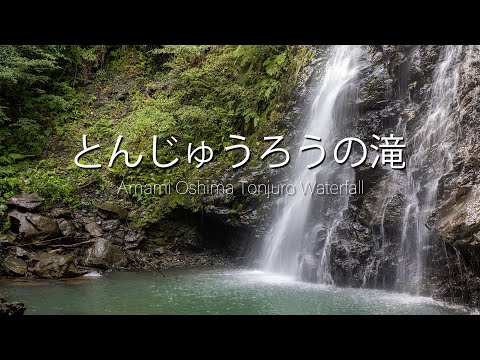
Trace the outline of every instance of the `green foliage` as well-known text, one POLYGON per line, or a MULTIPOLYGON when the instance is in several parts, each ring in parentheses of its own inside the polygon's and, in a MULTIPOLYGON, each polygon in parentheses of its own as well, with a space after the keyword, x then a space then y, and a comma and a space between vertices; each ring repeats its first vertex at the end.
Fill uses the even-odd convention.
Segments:
POLYGON ((142 195, 116 194, 119 183, 175 183, 180 180, 195 181, 217 177, 231 167, 235 154, 225 152, 224 148, 232 144, 229 134, 245 135, 252 154, 259 154, 264 149, 263 136, 273 135, 283 113, 290 104, 296 74, 311 55, 307 47, 295 46, 97 46, 0 46, 0 175, 0 203, 20 190, 37 191, 51 203, 59 201, 75 206, 88 200, 87 191, 90 186, 101 190, 111 198, 121 199, 145 211, 134 222, 139 226, 161 218, 177 207, 201 210, 201 196, 184 196, 176 194, 142 195), (186 161, 188 143, 198 146, 202 140, 214 150, 214 160, 199 169, 186 161), (118 135, 125 135, 121 148, 129 150, 131 162, 141 153, 145 158, 137 168, 126 168, 121 156, 112 168, 106 167, 118 135), (83 163, 101 163, 103 168, 94 171, 76 168, 72 159, 81 149, 82 134, 88 135, 89 145, 100 144, 101 148, 82 158, 83 163), (168 170, 157 169, 151 160, 153 135, 158 135, 157 160, 166 163, 177 156, 181 161, 168 170), (180 142, 176 147, 167 146, 164 140, 173 134, 180 142))
POLYGON ((74 206, 79 205, 79 195, 76 193, 75 180, 56 171, 51 171, 37 170, 35 169, 28 173, 29 181, 26 189, 31 192, 37 191, 50 204, 57 201, 74 206))
POLYGON ((5 45, 0 47, 0 204, 20 190, 24 184, 24 179, 19 174, 29 166, 29 162, 43 152, 47 137, 51 135, 56 118, 78 104, 73 101, 75 92, 69 84, 68 71, 71 61, 68 56, 70 51, 73 47, 57 46, 17 46, 5 45))

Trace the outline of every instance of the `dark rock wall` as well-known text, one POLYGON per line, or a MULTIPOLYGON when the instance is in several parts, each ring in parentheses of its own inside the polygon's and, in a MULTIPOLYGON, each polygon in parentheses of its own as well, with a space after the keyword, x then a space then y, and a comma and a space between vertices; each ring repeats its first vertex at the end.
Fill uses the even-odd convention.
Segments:
MULTIPOLYGON (((464 47, 461 53, 458 97, 452 101, 450 119, 455 125, 458 136, 445 140, 453 156, 453 169, 439 180, 435 209, 424 225, 429 233, 426 254, 426 269, 420 293, 433 294, 440 299, 480 306, 480 271, 480 217, 479 154, 480 127, 478 122, 480 82, 480 50, 476 47, 464 47)), ((371 157, 365 165, 356 169, 356 180, 364 180, 365 194, 351 196, 342 221, 337 228, 331 246, 331 274, 336 284, 344 286, 362 286, 389 289, 398 289, 397 270, 401 256, 400 244, 403 218, 405 213, 407 184, 406 170, 370 169, 371 157)), ((414 145, 409 143, 428 116, 433 77, 444 50, 442 46, 368 46, 365 61, 369 64, 362 72, 357 106, 358 112, 354 131, 359 138, 368 139, 373 135, 404 134, 407 147, 405 154, 407 160, 414 145)), ((431 169, 442 165, 432 152, 427 151, 425 164, 421 171, 427 182, 431 169)))

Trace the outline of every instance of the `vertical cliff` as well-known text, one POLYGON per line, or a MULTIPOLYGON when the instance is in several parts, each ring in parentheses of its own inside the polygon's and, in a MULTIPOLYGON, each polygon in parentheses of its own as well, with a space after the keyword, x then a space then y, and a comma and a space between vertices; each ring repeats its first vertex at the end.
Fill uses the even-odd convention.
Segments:
POLYGON ((479 237, 480 221, 479 214, 480 200, 477 174, 479 170, 479 128, 477 120, 479 108, 478 97, 480 76, 479 47, 467 46, 446 47, 440 46, 370 46, 365 53, 366 66, 362 72, 354 122, 355 134, 364 139, 370 139, 372 134, 404 136, 407 147, 405 151, 406 170, 376 169, 369 166, 373 159, 369 158, 366 165, 356 169, 356 179, 365 181, 365 194, 350 196, 348 207, 331 243, 331 276, 338 285, 382 288, 424 294, 433 294, 438 298, 478 306, 479 272, 479 237))

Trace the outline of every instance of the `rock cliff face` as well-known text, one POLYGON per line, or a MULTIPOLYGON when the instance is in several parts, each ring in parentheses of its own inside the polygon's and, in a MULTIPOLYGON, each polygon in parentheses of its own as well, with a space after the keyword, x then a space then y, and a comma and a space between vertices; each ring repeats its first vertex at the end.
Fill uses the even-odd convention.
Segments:
POLYGON ((452 170, 446 174, 440 181, 441 189, 436 208, 429 219, 427 225, 445 244, 449 254, 448 276, 443 277, 442 285, 436 292, 436 296, 444 298, 450 298, 454 301, 461 301, 473 306, 480 306, 480 269, 479 265, 480 253, 480 211, 479 175, 480 169, 480 125, 479 121, 480 109, 479 95, 480 91, 480 48, 476 46, 470 46, 463 49, 458 89, 457 110, 452 120, 457 125, 458 133, 457 141, 451 143, 453 162, 452 170))
MULTIPOLYGON (((405 171, 377 168, 371 169, 373 158, 369 158, 366 164, 355 169, 355 181, 364 181, 364 194, 350 196, 348 208, 333 237, 331 255, 331 275, 336 284, 348 286, 362 286, 391 289, 395 288, 396 270, 398 263, 404 211, 406 204, 406 180, 405 171)), ((368 48, 364 60, 367 65, 360 75, 359 94, 356 105, 358 111, 352 125, 354 129, 344 129, 349 135, 370 141, 373 134, 382 135, 393 134, 403 136, 398 124, 408 122, 410 117, 422 106, 423 97, 419 95, 419 103, 415 103, 415 95, 407 88, 414 78, 413 69, 422 69, 422 81, 429 85, 440 48, 418 48, 403 46, 373 46, 368 48), (411 65, 415 59, 418 65, 411 65)), ((406 133, 404 138, 408 141, 409 137, 406 133)))
POLYGON ((363 60, 368 64, 361 72, 356 116, 352 122, 354 129, 346 129, 350 136, 354 135, 367 140, 374 134, 383 135, 391 134, 404 135, 407 146, 405 153, 408 168, 404 170, 370 169, 371 157, 365 166, 356 168, 355 179, 364 181, 365 194, 351 196, 342 220, 336 229, 331 244, 331 275, 336 284, 347 286, 361 286, 409 291, 431 294, 445 300, 479 306, 480 273, 478 264, 480 243, 480 191, 478 186, 480 129, 478 119, 480 104, 477 100, 480 89, 480 49, 476 47, 463 47, 450 49, 440 46, 369 46, 363 60), (410 289, 406 283, 405 272, 415 266, 414 261, 421 261, 423 281, 410 289), (428 138, 426 122, 434 116, 447 118, 448 123, 443 134, 434 133, 428 138), (449 84, 456 89, 449 97, 439 93, 439 75, 452 78, 449 84), (414 246, 420 246, 420 260, 409 257, 408 253, 415 253, 414 246), (447 51, 454 52, 451 63, 446 64, 447 51), (413 157, 422 155, 421 161, 409 162, 413 157), (441 108, 434 102, 439 100, 445 102, 441 108), (423 212, 416 213, 411 209, 418 208, 423 212), (421 139, 429 140, 421 144, 421 139), (412 188, 412 180, 417 186, 412 188))

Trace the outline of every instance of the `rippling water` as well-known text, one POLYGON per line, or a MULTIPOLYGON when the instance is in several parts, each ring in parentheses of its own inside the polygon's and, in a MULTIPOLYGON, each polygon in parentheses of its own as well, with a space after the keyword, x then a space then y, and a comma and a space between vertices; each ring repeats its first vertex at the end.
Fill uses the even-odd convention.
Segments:
POLYGON ((468 311, 460 307, 448 307, 429 298, 376 290, 339 288, 332 286, 312 284, 297 281, 293 278, 254 270, 230 269, 172 269, 165 272, 166 278, 154 273, 142 272, 117 272, 68 280, 16 280, 6 279, 0 280, 0 292, 11 300, 25 301, 27 308, 26 314, 463 314, 468 311))

